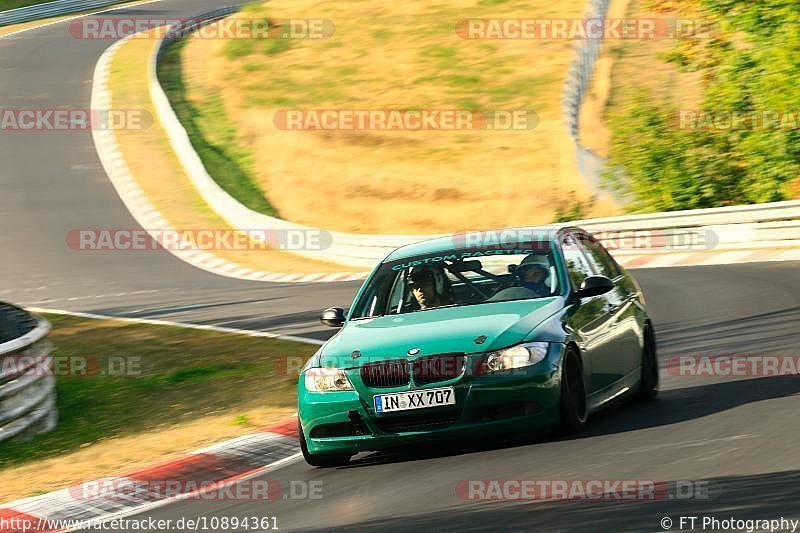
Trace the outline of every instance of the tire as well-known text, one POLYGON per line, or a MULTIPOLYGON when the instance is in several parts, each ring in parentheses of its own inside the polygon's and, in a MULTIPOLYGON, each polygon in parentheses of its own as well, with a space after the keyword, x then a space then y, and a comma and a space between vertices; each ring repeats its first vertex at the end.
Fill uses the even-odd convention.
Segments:
POLYGON ((300 445, 303 456, 306 462, 311 466, 323 468, 329 468, 347 465, 352 455, 350 454, 327 454, 323 455, 315 454, 311 454, 308 450, 306 441, 303 433, 302 428, 298 427, 300 445))
POLYGON ((642 355, 641 373, 639 390, 636 396, 636 400, 644 402, 653 400, 658 396, 659 374, 655 334, 652 325, 648 323, 645 328, 644 337, 644 349, 642 355))
POLYGON ((587 422, 588 414, 588 406, 587 395, 580 357, 574 349, 568 348, 565 354, 561 377, 560 422, 558 428, 560 434, 567 435, 577 434, 584 430, 587 422))

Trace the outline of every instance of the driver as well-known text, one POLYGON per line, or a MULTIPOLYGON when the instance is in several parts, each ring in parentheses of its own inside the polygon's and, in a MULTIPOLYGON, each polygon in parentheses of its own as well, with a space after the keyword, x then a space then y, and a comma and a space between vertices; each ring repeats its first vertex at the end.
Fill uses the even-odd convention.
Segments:
POLYGON ((422 310, 431 308, 444 306, 454 304, 450 290, 450 283, 441 267, 430 265, 421 265, 411 269, 408 275, 407 282, 416 302, 422 310))
POLYGON ((540 255, 528 255, 520 264, 517 268, 516 272, 522 286, 535 292, 541 296, 549 296, 551 293, 551 289, 546 280, 550 273, 550 264, 547 258, 540 255))

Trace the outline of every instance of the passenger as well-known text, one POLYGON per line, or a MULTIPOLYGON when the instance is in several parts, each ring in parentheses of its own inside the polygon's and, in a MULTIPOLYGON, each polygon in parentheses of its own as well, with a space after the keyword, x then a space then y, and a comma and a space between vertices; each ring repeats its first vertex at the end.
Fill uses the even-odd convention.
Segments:
POLYGON ((517 268, 516 272, 522 287, 526 288, 535 292, 542 297, 551 295, 551 289, 546 281, 550 273, 550 263, 546 257, 539 255, 528 255, 520 264, 517 268))

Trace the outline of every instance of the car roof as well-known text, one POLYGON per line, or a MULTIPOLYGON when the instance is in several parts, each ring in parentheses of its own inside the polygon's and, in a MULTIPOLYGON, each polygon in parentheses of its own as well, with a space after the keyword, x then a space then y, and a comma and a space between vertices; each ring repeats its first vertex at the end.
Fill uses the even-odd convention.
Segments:
MULTIPOLYGON (((521 227, 504 228, 500 229, 459 233, 410 244, 398 248, 389 254, 383 261, 393 261, 417 256, 447 252, 462 247, 454 244, 457 238, 476 233, 481 233, 489 235, 501 235, 516 231, 529 236, 534 233, 539 239, 552 241, 560 230, 567 228, 580 229, 570 225, 556 225, 521 227)), ((521 239, 522 243, 530 239, 521 239)))

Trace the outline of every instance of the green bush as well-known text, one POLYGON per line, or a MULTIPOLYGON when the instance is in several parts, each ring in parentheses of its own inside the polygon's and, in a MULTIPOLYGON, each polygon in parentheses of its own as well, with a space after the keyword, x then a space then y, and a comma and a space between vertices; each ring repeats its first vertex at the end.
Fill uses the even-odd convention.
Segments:
POLYGON ((249 39, 233 39, 225 43, 224 52, 227 59, 232 60, 250 55, 251 53, 252 55, 255 42, 249 39))
MULTIPOLYGON (((800 176, 800 130, 797 124, 765 125, 761 120, 744 122, 735 127, 695 127, 680 122, 678 109, 665 103, 659 103, 647 91, 638 91, 624 111, 611 117, 612 143, 610 151, 610 169, 605 178, 608 184, 632 197, 631 210, 635 212, 686 209, 783 200, 795 193, 800 176)), ((762 118, 764 113, 776 113, 784 119, 800 112, 800 92, 796 89, 800 75, 800 13, 795 0, 700 0, 699 7, 703 17, 716 28, 709 38, 678 43, 667 59, 684 68, 702 72, 704 81, 701 117, 736 112, 762 118)))

